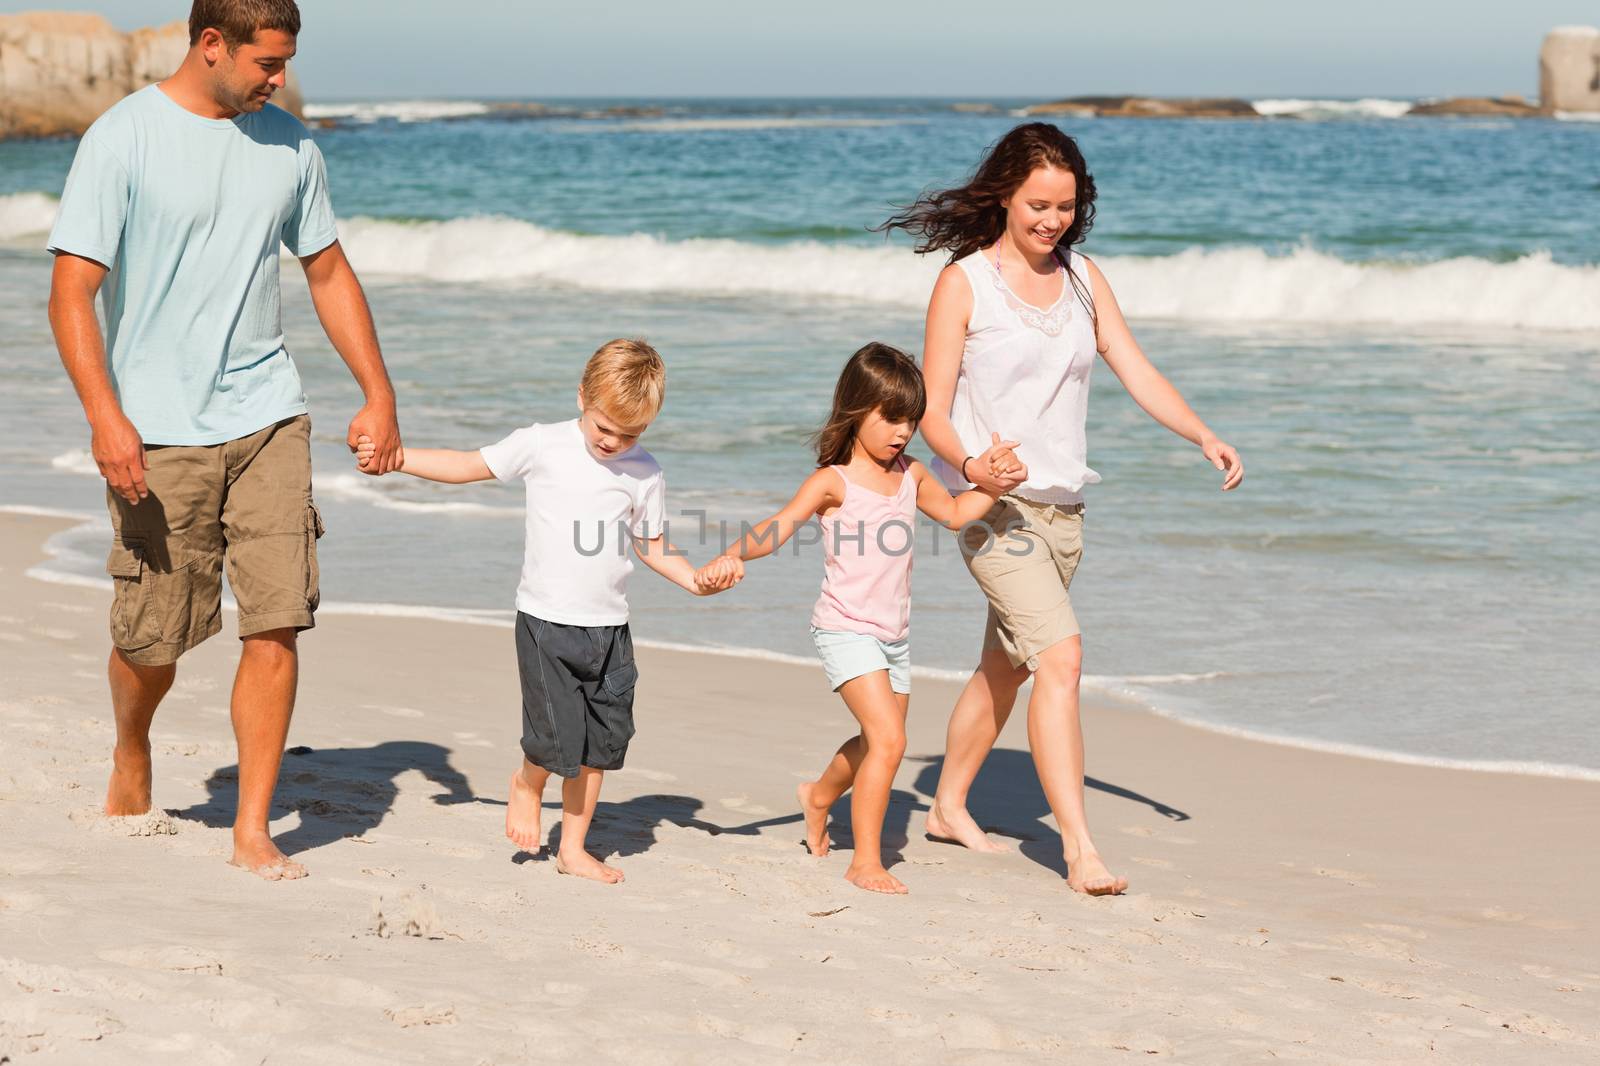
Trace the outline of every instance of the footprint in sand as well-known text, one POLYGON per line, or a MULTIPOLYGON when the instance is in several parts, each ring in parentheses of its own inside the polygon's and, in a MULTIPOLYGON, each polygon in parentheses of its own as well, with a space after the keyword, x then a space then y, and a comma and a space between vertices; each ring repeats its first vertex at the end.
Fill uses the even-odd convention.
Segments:
POLYGON ((223 959, 205 950, 179 945, 164 946, 115 949, 99 952, 98 957, 103 960, 139 969, 216 976, 224 973, 223 959))
POLYGON ((179 831, 178 823, 169 812, 156 810, 142 815, 120 816, 107 816, 99 808, 79 808, 69 813, 69 818, 74 824, 92 831, 116 836, 137 837, 156 837, 176 835, 179 831))
POLYGON ((453 1006, 420 1005, 400 1008, 387 1008, 383 1011, 385 1017, 402 1028, 445 1026, 457 1025, 458 1019, 453 1006))

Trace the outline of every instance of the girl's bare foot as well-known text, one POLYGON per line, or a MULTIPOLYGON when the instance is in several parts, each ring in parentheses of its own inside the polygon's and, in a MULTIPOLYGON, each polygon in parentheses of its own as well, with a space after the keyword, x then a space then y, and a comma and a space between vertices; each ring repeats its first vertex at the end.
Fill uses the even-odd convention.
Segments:
POLYGON ((813 798, 817 782, 808 782, 797 786, 797 795, 805 821, 806 831, 806 846, 811 855, 820 857, 827 854, 832 843, 827 831, 828 805, 817 805, 813 798))
POLYGON ((888 894, 907 894, 909 890, 905 885, 892 875, 881 864, 864 864, 858 865, 853 863, 846 871, 845 878, 858 888, 888 894))
POLYGON ((1124 893, 1128 886, 1127 878, 1113 875, 1096 852, 1082 852, 1076 860, 1068 860, 1068 885, 1074 890, 1090 896, 1115 895, 1124 893))
POLYGON ((521 848, 536 854, 542 849, 541 834, 542 798, 524 778, 519 770, 511 778, 505 825, 505 835, 521 848))
POLYGON ((624 873, 617 868, 606 865, 580 849, 573 852, 564 851, 558 852, 555 862, 555 867, 559 873, 593 880, 608 884, 615 884, 624 881, 624 873))
POLYGON ((269 881, 301 879, 309 875, 305 866, 290 859, 282 853, 265 832, 235 836, 234 849, 230 864, 269 881))
POLYGON ((943 810, 936 798, 931 805, 925 823, 927 836, 937 841, 957 844, 978 852, 997 853, 1010 851, 1009 847, 990 839, 963 808, 959 809, 943 810))

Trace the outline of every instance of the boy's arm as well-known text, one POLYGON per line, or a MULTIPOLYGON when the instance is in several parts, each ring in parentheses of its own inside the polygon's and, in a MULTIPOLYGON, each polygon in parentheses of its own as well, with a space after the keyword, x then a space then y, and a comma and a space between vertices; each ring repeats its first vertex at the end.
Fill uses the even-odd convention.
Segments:
POLYGON ((816 471, 805 481, 790 501, 777 513, 759 523, 725 551, 724 556, 746 561, 766 556, 776 551, 793 536, 794 532, 819 512, 831 506, 839 506, 843 503, 838 490, 838 474, 825 467, 816 471))
POLYGON ((708 595, 720 590, 699 583, 696 578, 696 569, 687 557, 670 544, 662 534, 652 538, 634 538, 633 543, 636 555, 645 565, 663 577, 694 595, 708 595))
POLYGON ((978 521, 986 514, 1000 495, 1026 480, 1027 474, 1025 466, 1005 476, 995 475, 995 488, 975 488, 953 497, 939 480, 919 462, 913 461, 907 476, 917 477, 917 506, 921 512, 949 529, 958 531, 970 523, 978 521))
MULTIPOLYGON (((496 479, 480 451, 463 451, 443 449, 404 449, 400 471, 423 479, 445 483, 460 484, 496 479)), ((374 474, 377 450, 372 439, 362 435, 357 442, 357 465, 364 471, 374 474)))

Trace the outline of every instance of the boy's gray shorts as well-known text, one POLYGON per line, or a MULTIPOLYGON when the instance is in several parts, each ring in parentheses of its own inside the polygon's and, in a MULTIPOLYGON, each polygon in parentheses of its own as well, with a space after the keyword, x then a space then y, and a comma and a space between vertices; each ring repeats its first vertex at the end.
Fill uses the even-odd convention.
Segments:
POLYGON ((522 691, 522 750, 530 762, 565 778, 577 777, 580 767, 608 770, 621 769, 634 728, 632 708, 637 675, 631 636, 628 625, 591 627, 558 624, 518 612, 516 630, 516 644, 522 691))

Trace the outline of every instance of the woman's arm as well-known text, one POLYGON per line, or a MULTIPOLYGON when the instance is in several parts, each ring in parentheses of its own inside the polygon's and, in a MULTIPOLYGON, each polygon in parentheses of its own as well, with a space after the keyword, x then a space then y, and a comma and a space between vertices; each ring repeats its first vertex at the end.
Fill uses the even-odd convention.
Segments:
POLYGON ((1101 355, 1138 405, 1158 423, 1200 447, 1205 458, 1225 474, 1223 490, 1233 489, 1243 480, 1244 468, 1237 451, 1217 437, 1192 409, 1177 390, 1149 360, 1132 335, 1109 284, 1096 264, 1084 257, 1090 275, 1097 321, 1097 343, 1101 355))
POLYGON ((725 551, 723 556, 746 560, 760 558, 773 553, 791 538, 795 531, 818 513, 830 507, 842 506, 843 500, 839 488, 839 475, 829 467, 815 471, 801 486, 792 499, 777 513, 759 523, 725 551))
MULTIPOLYGON (((964 527, 983 518, 1000 495, 1026 480, 1027 472, 1025 467, 1010 475, 996 479, 1005 487, 995 490, 972 489, 953 497, 922 463, 913 461, 907 473, 917 479, 917 507, 921 512, 949 529, 959 531, 964 527)), ((1015 447, 1011 442, 1002 442, 1008 447, 1015 447)))

